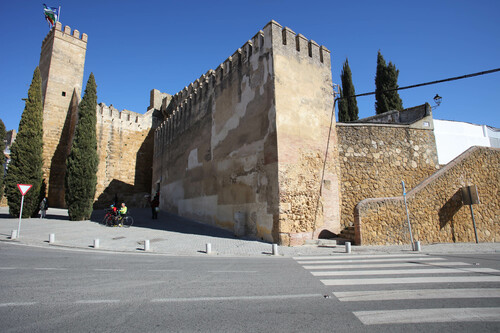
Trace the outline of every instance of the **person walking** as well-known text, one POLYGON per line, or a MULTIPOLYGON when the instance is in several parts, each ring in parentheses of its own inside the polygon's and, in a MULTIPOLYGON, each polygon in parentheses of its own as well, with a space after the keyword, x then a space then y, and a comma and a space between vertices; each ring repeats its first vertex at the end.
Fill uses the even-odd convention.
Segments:
POLYGON ((48 208, 48 203, 46 197, 44 197, 41 202, 39 207, 40 209, 40 218, 44 219, 45 217, 46 219, 46 212, 48 208))

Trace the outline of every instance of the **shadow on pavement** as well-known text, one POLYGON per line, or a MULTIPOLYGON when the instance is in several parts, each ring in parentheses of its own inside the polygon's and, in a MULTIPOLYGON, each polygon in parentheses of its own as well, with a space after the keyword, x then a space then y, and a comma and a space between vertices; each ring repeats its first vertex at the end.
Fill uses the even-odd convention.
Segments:
MULTIPOLYGON (((172 214, 165 212, 160 212, 158 215, 158 219, 153 220, 151 217, 151 208, 129 208, 129 213, 134 219, 133 227, 143 228, 189 234, 232 239, 242 239, 260 242, 267 244, 267 242, 253 238, 241 237, 236 237, 232 232, 227 230, 188 219, 172 214)), ((104 218, 105 212, 104 210, 94 210, 91 217, 91 222, 99 223, 104 218)))

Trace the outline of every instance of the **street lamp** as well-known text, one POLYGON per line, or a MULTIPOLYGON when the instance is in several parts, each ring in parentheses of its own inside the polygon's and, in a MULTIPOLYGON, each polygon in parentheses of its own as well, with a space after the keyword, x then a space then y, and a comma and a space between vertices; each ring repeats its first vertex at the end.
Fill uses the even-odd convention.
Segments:
POLYGON ((436 94, 434 98, 433 99, 435 103, 435 105, 431 108, 435 109, 440 106, 440 105, 442 101, 442 97, 437 94, 436 94))

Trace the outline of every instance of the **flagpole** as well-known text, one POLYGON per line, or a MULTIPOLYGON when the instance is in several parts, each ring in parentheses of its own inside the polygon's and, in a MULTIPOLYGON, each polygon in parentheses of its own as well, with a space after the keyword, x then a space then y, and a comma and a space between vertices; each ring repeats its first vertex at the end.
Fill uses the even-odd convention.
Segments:
POLYGON ((59 6, 58 14, 57 21, 58 22, 60 22, 61 8, 61 6, 59 6))

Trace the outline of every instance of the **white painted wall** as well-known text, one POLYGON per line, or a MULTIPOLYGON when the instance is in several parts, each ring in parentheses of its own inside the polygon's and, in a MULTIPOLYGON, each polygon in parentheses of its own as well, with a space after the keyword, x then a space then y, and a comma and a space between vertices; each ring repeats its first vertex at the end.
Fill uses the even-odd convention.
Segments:
POLYGON ((485 125, 479 125, 461 122, 433 119, 434 131, 437 149, 438 159, 439 164, 446 164, 472 146, 480 146, 500 148, 500 129, 493 128, 485 125))

